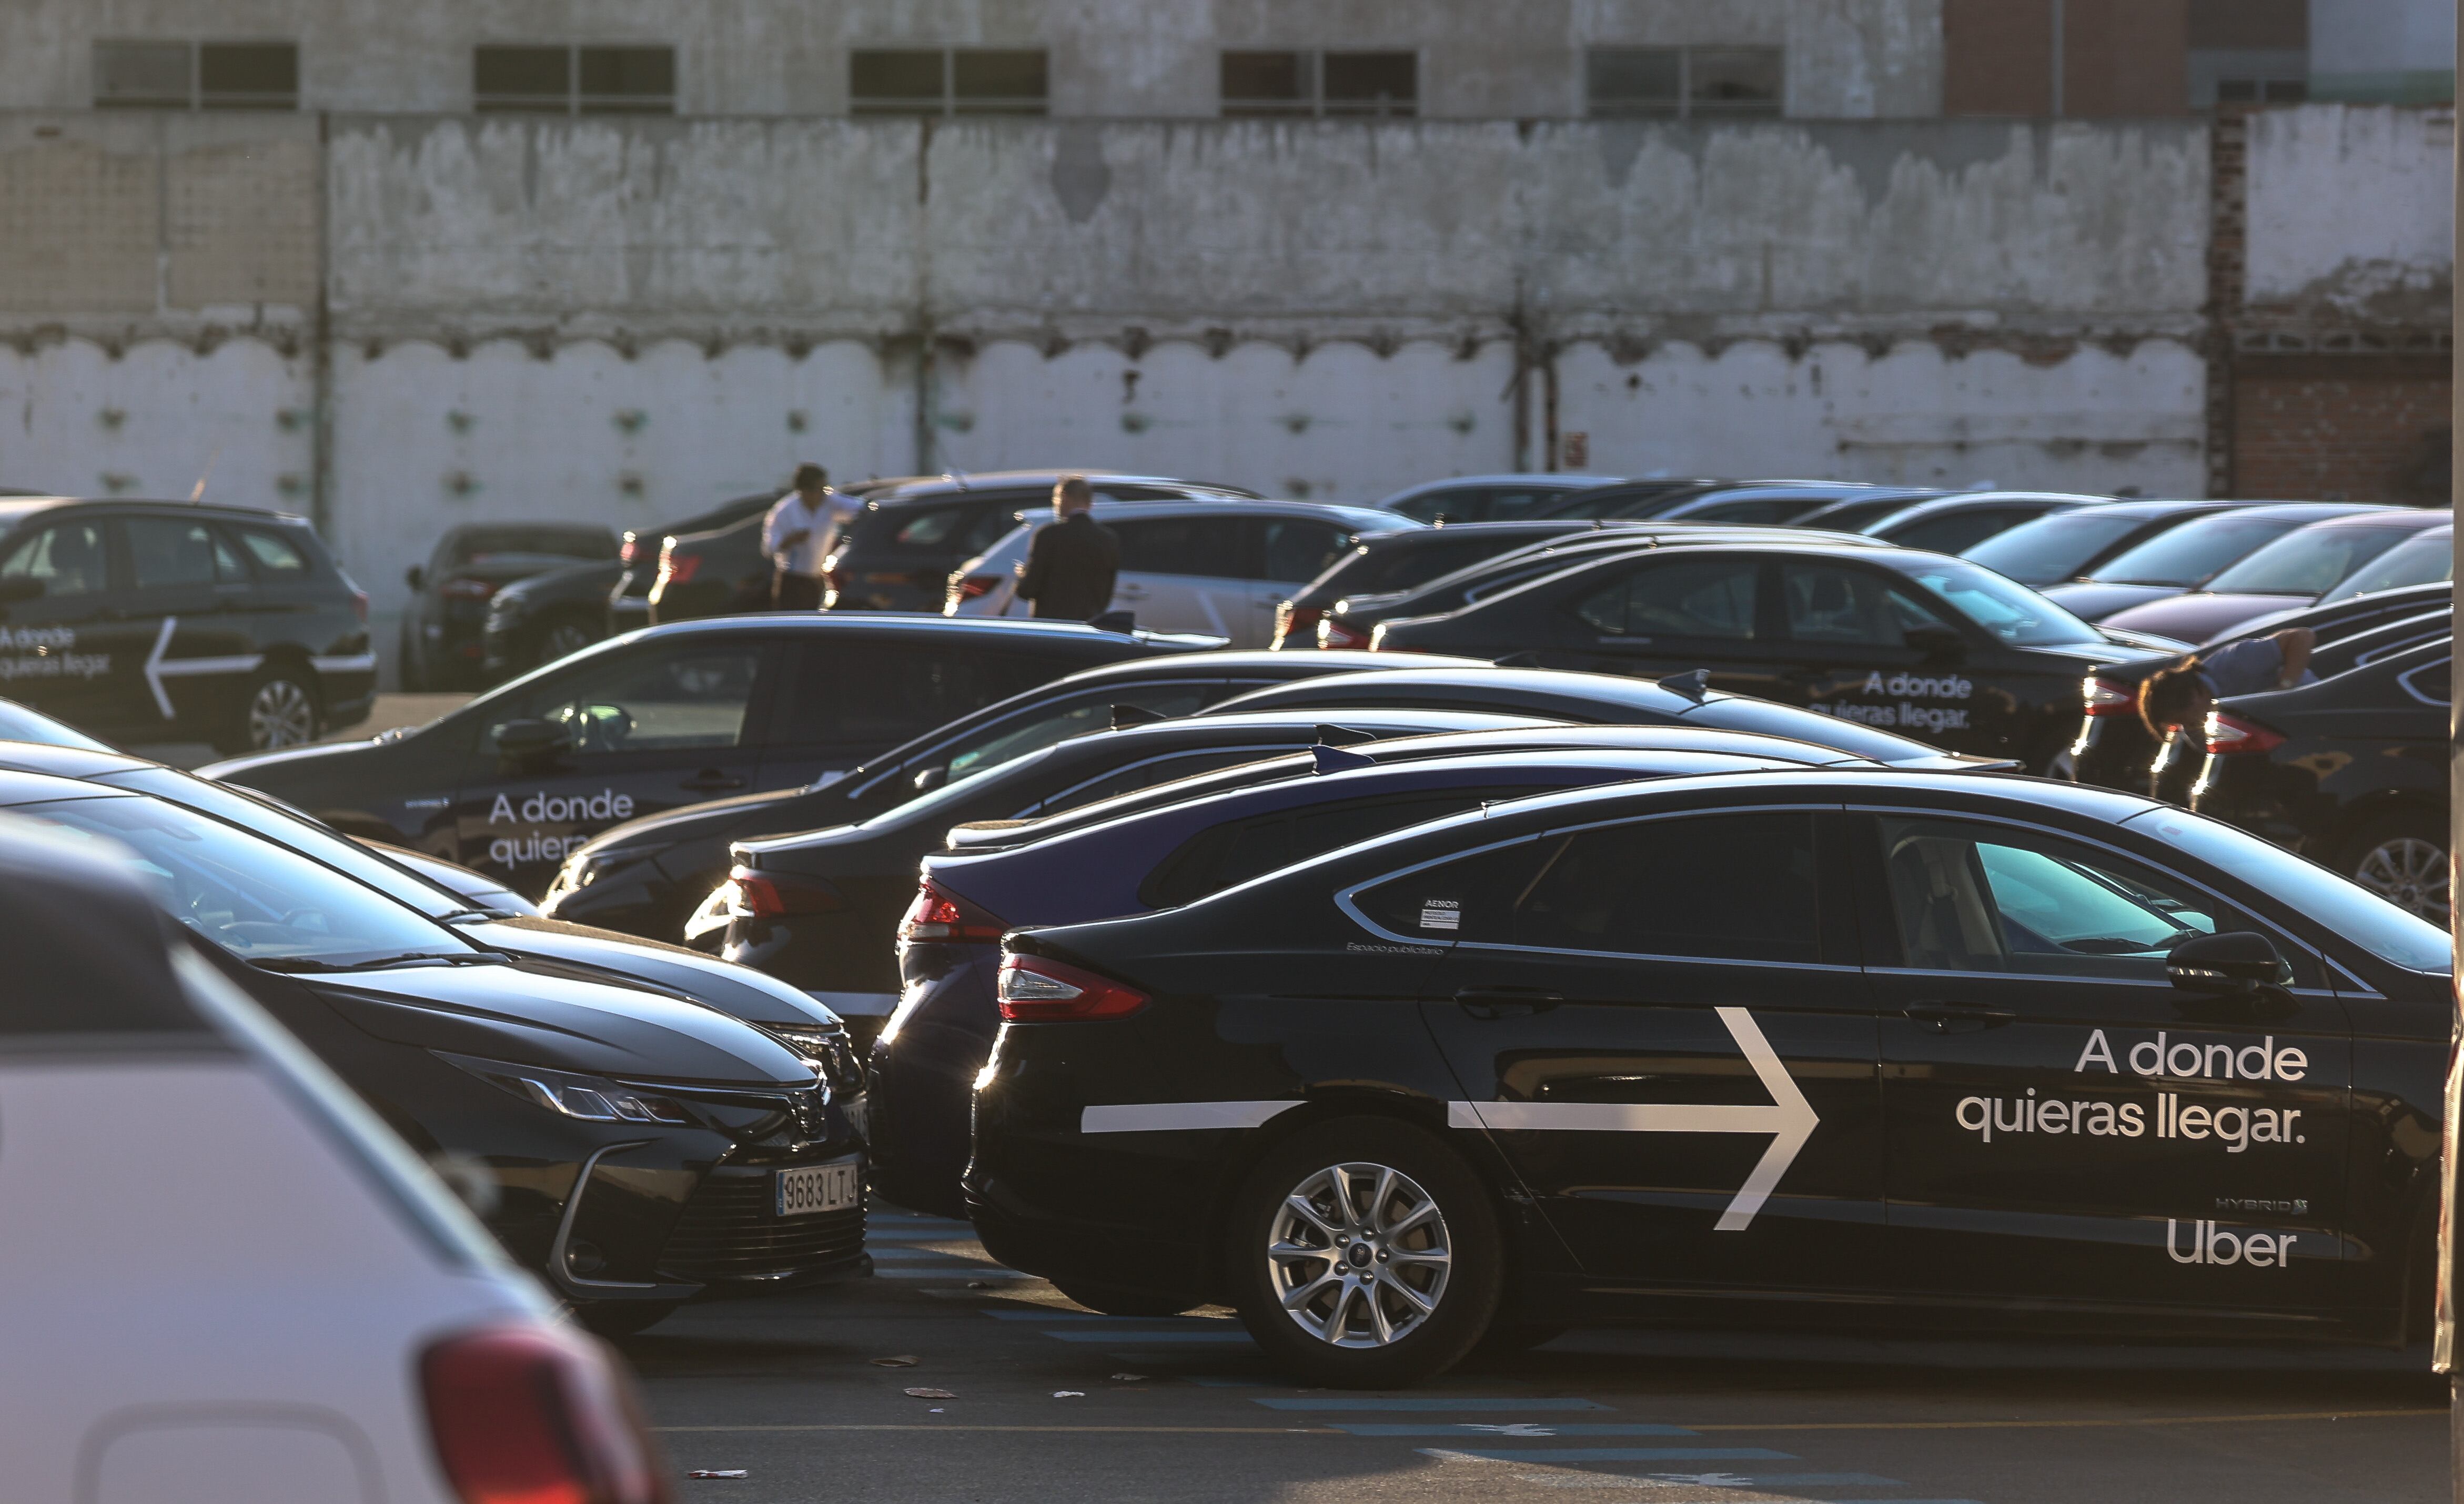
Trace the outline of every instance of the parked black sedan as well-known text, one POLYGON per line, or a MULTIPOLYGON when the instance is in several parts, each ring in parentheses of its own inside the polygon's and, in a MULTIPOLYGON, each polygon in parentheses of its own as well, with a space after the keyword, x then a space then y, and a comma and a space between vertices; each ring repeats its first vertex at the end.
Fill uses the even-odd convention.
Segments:
POLYGON ((451 528, 439 541, 426 564, 409 565, 405 577, 411 593, 399 627, 398 664, 405 689, 413 691, 473 688, 487 681, 485 630, 495 596, 510 585, 581 563, 613 565, 619 545, 613 533, 605 525, 539 521, 473 523, 451 528))
POLYGON ((671 992, 489 950, 378 892, 230 824, 146 795, 38 774, 0 773, 0 807, 135 862, 172 918, 210 943, 218 962, 421 1152, 473 1161, 491 1173, 496 1203, 482 1218, 512 1253, 606 1331, 639 1330, 687 1299, 793 1287, 864 1271, 861 1142, 843 1099, 812 1062, 767 1033, 671 992))
POLYGON ((732 845, 729 879, 714 899, 728 917, 723 956, 796 985, 846 1019, 859 1045, 868 1045, 895 1006, 901 985, 894 945, 900 921, 915 892, 917 865, 954 825, 1023 819, 1089 805, 1114 795, 1303 749, 1331 736, 1347 741, 1530 726, 1534 719, 1489 714, 1379 709, 1338 712, 1339 727, 1304 713, 1193 718, 1080 736, 1016 758, 978 777, 949 785, 859 824, 740 841, 732 845))
POLYGON ((1946 554, 1960 554, 2008 530, 2043 518, 2107 503, 2106 497, 2058 493, 1978 492, 1924 499, 1867 522, 1859 531, 1866 536, 1905 547, 1946 554))
POLYGON ((1961 556, 2026 586, 2041 590, 2082 579, 2102 564, 2176 527, 2236 507, 2233 502, 2187 500, 2119 500, 2090 507, 2067 507, 2008 528, 1959 551, 1961 556))
POLYGON ((783 488, 738 497, 667 526, 626 530, 619 544, 618 572, 609 590, 603 593, 604 635, 612 636, 650 624, 649 597, 655 584, 664 546, 671 538, 723 529, 749 517, 765 516, 783 494, 783 488))
POLYGON ((1271 648, 1366 648, 1367 632, 1339 631, 1332 639, 1322 639, 1318 625, 1336 602, 1350 596, 1398 592, 1533 543, 1597 532, 1607 524, 1584 520, 1570 520, 1477 522, 1364 535, 1331 565, 1278 607, 1271 648))
POLYGON ((1698 546, 1598 561, 1497 594, 1445 617, 1386 621, 1377 629, 1377 647, 1492 657, 1534 666, 1659 677, 1703 669, 1711 687, 1822 711, 1838 719, 1913 736, 1955 751, 2018 759, 2032 770, 2043 770, 2067 746, 2077 726, 2076 688, 2081 675, 2101 664, 2175 645, 2145 637, 2119 638, 2086 625, 2035 592, 1976 565, 1933 554, 1885 548, 1846 553, 1794 541, 1698 546))
MULTIPOLYGON (((1400 738, 1252 762, 1022 822, 999 821, 951 830, 952 850, 923 857, 921 885, 899 929, 900 1006, 870 1052, 868 1139, 874 1187, 901 1205, 962 1215, 959 1178, 969 1153, 969 1093, 1001 1024, 995 981, 1004 931, 1073 923, 1177 906, 1339 847, 1493 801, 1600 783, 1793 766, 1877 764, 1787 739, 1676 728, 1545 726, 1523 730, 1400 738)), ((1078 1289, 1071 1298, 1106 1310, 1107 1292, 1078 1289)))
MULTIPOLYGON (((706 902, 726 877, 732 841, 850 824, 870 818, 932 789, 975 776, 1066 738, 1141 720, 1184 715, 1254 688, 1362 668, 1394 671, 1423 664, 1466 662, 1402 655, 1384 662, 1371 655, 1209 652, 1121 654, 1118 661, 1067 675, 974 712, 916 729, 920 734, 844 773, 639 817, 606 829, 569 852, 545 896, 544 911, 554 918, 653 938, 716 946, 726 917, 706 902)), ((889 999, 867 1000, 868 1011, 887 1012, 889 999)))
POLYGON ((2397 905, 2443 928, 2450 918, 2450 747, 2452 639, 2442 634, 2305 686, 2221 699, 2207 717, 2201 741, 2207 757, 2190 795, 2190 807, 2309 856, 2397 905))
POLYGON ((1390 834, 1172 910, 1011 935, 1000 987, 1005 1025, 976 1094, 967 1208, 996 1259, 1072 1287, 1119 1288, 1154 1310, 1228 1301, 1268 1357, 1305 1383, 1387 1387, 1443 1370, 1491 1330, 1674 1318, 1981 1326, 2399 1340, 2414 1327, 2437 1215, 2438 1120, 2453 1011, 2447 935, 2339 877, 2233 827, 2141 799, 2044 782, 1871 771, 1779 771, 1664 780, 1520 799, 1390 834))
POLYGON ((199 771, 275 795, 348 833, 406 845, 476 869, 529 896, 542 893, 566 856, 596 832, 636 817, 737 792, 799 787, 957 717, 1083 666, 1211 645, 1220 640, 1104 632, 1077 624, 908 617, 829 617, 808 612, 729 618, 632 632, 491 691, 436 721, 363 741, 231 761, 199 771))

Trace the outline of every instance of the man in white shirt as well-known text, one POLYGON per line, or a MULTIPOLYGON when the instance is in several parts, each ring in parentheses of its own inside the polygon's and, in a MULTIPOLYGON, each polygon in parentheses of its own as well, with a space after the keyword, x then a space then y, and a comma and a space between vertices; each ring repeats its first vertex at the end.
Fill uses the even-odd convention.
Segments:
POLYGON ((762 532, 762 550, 774 565, 771 599, 774 610, 813 610, 822 606, 824 563, 835 550, 841 534, 860 510, 859 504, 829 487, 825 468, 810 462, 798 465, 791 489, 767 514, 762 532))

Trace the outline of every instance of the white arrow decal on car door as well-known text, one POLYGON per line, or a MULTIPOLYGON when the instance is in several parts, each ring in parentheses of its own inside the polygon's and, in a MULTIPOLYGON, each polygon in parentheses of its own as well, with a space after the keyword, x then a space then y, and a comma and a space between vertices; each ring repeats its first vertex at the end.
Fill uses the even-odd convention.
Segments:
POLYGON ((253 673, 264 662, 264 654, 252 654, 166 660, 165 655, 176 630, 177 616, 165 616, 144 665, 143 676, 164 719, 176 719, 175 708, 163 683, 165 676, 187 676, 253 673))
POLYGON ((1747 1008, 1724 1006, 1715 1009, 1773 1100, 1771 1105, 1479 1102, 1449 1102, 1448 1126, 1494 1130, 1661 1133, 1746 1133, 1773 1135, 1772 1141, 1717 1222, 1716 1230, 1742 1230, 1749 1227, 1820 1119, 1784 1068, 1747 1008))

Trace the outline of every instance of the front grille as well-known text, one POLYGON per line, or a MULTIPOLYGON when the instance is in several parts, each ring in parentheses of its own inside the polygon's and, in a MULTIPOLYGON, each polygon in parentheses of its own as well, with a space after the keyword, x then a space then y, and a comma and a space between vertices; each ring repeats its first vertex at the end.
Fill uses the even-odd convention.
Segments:
POLYGON ((661 1271, 681 1278, 708 1280, 801 1271, 854 1258, 864 1248, 866 1212, 863 1205, 839 1211, 782 1218, 774 1214, 774 1187, 769 1170, 715 1169, 694 1191, 669 1236, 658 1260, 661 1271))

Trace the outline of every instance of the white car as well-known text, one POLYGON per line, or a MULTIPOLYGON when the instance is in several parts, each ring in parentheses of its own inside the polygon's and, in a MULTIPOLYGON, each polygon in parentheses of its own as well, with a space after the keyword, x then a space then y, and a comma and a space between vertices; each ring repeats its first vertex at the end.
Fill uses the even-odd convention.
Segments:
POLYGON ((51 1504, 459 1504, 477 1499, 562 1498, 663 1504, 671 1493, 618 1361, 568 1323, 401 1140, 226 977, 208 948, 166 924, 135 874, 12 818, 0 819, 0 937, 12 975, 0 1002, 0 1448, 7 1498, 51 1504))
MULTIPOLYGON (((1235 649, 1265 648, 1272 638, 1276 608, 1365 534, 1425 526, 1412 518, 1372 508, 1296 501, 1248 501, 1228 507, 1219 503, 1147 502, 1093 505, 1093 514, 1120 542, 1121 558, 1111 610, 1132 612, 1139 629, 1220 634, 1235 649)), ((946 615, 1028 616, 1032 608, 1015 594, 1034 530, 1053 520, 1047 512, 1029 518, 951 576, 944 609, 946 615)))

